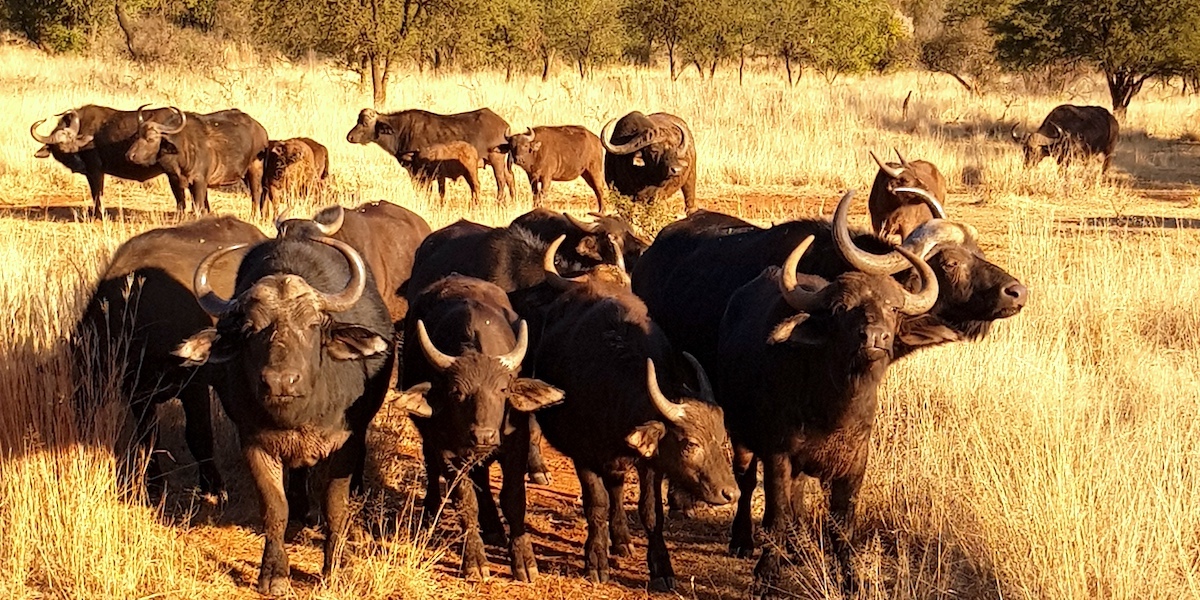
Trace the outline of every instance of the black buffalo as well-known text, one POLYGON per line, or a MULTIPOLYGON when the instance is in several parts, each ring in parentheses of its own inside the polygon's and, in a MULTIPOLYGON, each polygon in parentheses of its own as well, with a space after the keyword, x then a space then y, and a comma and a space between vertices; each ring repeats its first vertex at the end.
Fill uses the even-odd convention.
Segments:
MULTIPOLYGON (((72 171, 86 176, 93 203, 93 214, 98 217, 103 215, 102 200, 106 175, 137 181, 146 181, 162 174, 163 170, 158 164, 144 165, 135 163, 125 156, 138 135, 138 111, 123 111, 98 105, 87 105, 62 113, 58 122, 49 135, 41 135, 36 130, 46 119, 35 122, 30 129, 33 138, 44 145, 34 154, 39 158, 53 157, 72 171)), ((171 115, 166 108, 146 112, 148 118, 163 120, 171 115)))
POLYGON ((413 305, 405 338, 417 342, 404 344, 404 401, 421 435, 426 471, 425 517, 429 519, 441 510, 440 478, 444 476, 453 485, 456 505, 466 533, 461 567, 466 578, 485 578, 489 575, 480 527, 499 544, 505 536, 487 478, 490 463, 500 460, 503 474, 501 505, 510 530, 510 557, 514 579, 527 582, 537 576, 537 565, 525 524, 525 475, 529 449, 528 413, 563 400, 561 391, 539 380, 517 377, 529 345, 528 326, 513 312, 505 292, 495 285, 475 278, 456 275, 441 279, 418 295, 413 305))
MULTIPOLYGON (((468 112, 446 115, 413 109, 383 115, 371 109, 364 109, 360 112, 357 123, 347 134, 347 141, 356 144, 375 143, 399 160, 407 153, 420 151, 435 144, 464 141, 474 146, 477 154, 493 168, 497 184, 497 198, 501 200, 515 193, 514 178, 503 149, 506 143, 505 134, 510 127, 505 120, 488 108, 468 112)), ((415 178, 420 174, 410 171, 415 178)))
POLYGON ((580 126, 540 126, 528 130, 524 133, 507 135, 509 151, 512 161, 527 172, 533 193, 535 206, 539 206, 544 202, 553 181, 569 181, 582 177, 595 194, 599 212, 604 214, 604 148, 595 134, 580 126))
POLYGON ((644 303, 628 290, 628 276, 618 267, 606 265, 570 280, 557 274, 553 256, 561 237, 548 248, 544 262, 548 284, 561 294, 545 307, 541 320, 545 327, 537 346, 536 374, 566 392, 564 403, 537 413, 546 439, 573 461, 581 484, 588 535, 584 551, 586 576, 599 583, 609 580, 609 546, 619 555, 629 555, 631 540, 623 508, 625 474, 631 462, 637 466, 640 484, 639 514, 649 539, 647 560, 652 589, 673 589, 675 577, 663 536, 663 507, 659 496, 664 473, 700 498, 715 505, 733 502, 739 497, 732 474, 723 417, 704 372, 694 358, 676 351, 661 330, 650 320, 644 303))
MULTIPOLYGON (((129 399, 136 424, 135 437, 144 444, 151 443, 156 424, 155 406, 176 396, 184 408, 187 447, 199 466, 199 489, 203 494, 224 495, 222 480, 214 462, 209 385, 213 382, 211 368, 188 368, 172 353, 179 341, 213 325, 213 319, 197 302, 193 287, 193 274, 206 256, 219 249, 261 242, 266 237, 254 226, 232 217, 219 217, 144 232, 126 241, 115 251, 73 334, 81 391, 101 390, 107 377, 120 377, 121 396, 129 399)), ((222 294, 232 293, 237 264, 244 252, 237 252, 213 263, 209 283, 222 294)), ((148 479, 155 489, 160 489, 158 460, 151 460, 148 479)))
POLYGON ((946 219, 944 207, 947 186, 945 178, 931 162, 920 160, 909 162, 896 150, 899 163, 883 162, 872 151, 870 155, 879 167, 868 201, 868 208, 874 232, 884 239, 901 241, 921 224, 933 218, 946 219), (924 190, 927 194, 912 193, 913 188, 924 190))
POLYGON ((636 111, 605 124, 599 138, 607 152, 604 161, 604 171, 608 184, 624 195, 632 197, 635 201, 646 202, 669 197, 682 190, 687 213, 695 211, 695 194, 697 171, 694 138, 686 123, 679 117, 666 113, 655 113, 648 116, 636 111))
POLYGON ((254 245, 239 266, 233 299, 223 300, 209 286, 210 265, 229 249, 209 255, 196 270, 194 288, 202 308, 220 317, 216 325, 186 339, 176 352, 192 364, 220 364, 220 376, 213 378, 225 410, 237 428, 243 454, 259 493, 266 537, 257 590, 264 594, 281 595, 289 592, 289 566, 283 537, 288 518, 288 502, 284 488, 283 469, 317 466, 326 471, 327 486, 323 493, 326 531, 323 574, 330 574, 342 549, 349 515, 348 498, 352 476, 362 459, 368 425, 383 402, 391 373, 392 325, 384 303, 361 256, 346 243, 328 238, 286 237, 254 245))
POLYGON ((1102 172, 1106 172, 1110 166, 1119 135, 1119 125, 1115 117, 1105 108, 1098 106, 1059 105, 1049 113, 1037 131, 1019 135, 1015 124, 1011 132, 1013 140, 1022 146, 1026 167, 1032 167, 1046 157, 1054 156, 1060 166, 1068 163, 1072 156, 1103 155, 1102 172))
POLYGON ((243 181, 249 189, 253 212, 261 215, 264 209, 263 180, 265 153, 269 141, 266 130, 259 122, 240 110, 232 109, 207 114, 185 113, 174 107, 168 107, 173 116, 169 118, 156 117, 139 110, 137 136, 125 156, 130 162, 145 166, 158 165, 167 175, 180 212, 185 210, 185 191, 191 190, 194 211, 203 213, 209 211, 207 192, 209 186, 228 185, 243 181))
MULTIPOLYGON (((781 532, 796 521, 793 494, 802 475, 816 477, 829 492, 829 538, 845 574, 850 574, 850 542, 856 494, 863 480, 878 401, 876 390, 893 356, 894 343, 905 319, 918 317, 930 309, 938 297, 938 280, 928 264, 902 247, 899 251, 913 266, 919 282, 916 292, 910 292, 883 269, 870 273, 844 272, 830 282, 808 274, 798 278, 795 268, 814 238, 810 235, 788 255, 781 268, 771 267, 731 295, 720 326, 718 398, 741 462, 751 453, 764 464, 765 511, 762 525, 770 532, 781 532)), ((754 464, 739 464, 741 493, 747 500, 739 503, 734 528, 734 543, 743 549, 751 540, 750 501, 757 479, 754 464)), ((777 556, 772 546, 765 551, 755 574, 768 580, 775 575, 777 556)))

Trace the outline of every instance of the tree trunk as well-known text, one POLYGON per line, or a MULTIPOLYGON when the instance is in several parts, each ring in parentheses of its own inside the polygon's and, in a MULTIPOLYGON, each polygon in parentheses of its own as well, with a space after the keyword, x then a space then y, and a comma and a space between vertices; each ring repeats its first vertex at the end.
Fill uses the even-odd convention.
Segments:
POLYGON ((710 82, 715 76, 715 72, 718 65, 718 61, 715 57, 712 61, 709 71, 709 76, 710 82))
POLYGON ((124 35, 128 50, 132 59, 139 60, 139 54, 135 48, 135 33, 131 22, 123 7, 121 2, 116 2, 115 5, 116 16, 119 27, 124 35))
POLYGON ((693 59, 693 64, 695 67, 701 80, 703 80, 705 74, 704 69, 699 59, 693 59))
POLYGON ((547 81, 552 61, 553 50, 548 48, 542 53, 542 62, 543 66, 542 71, 541 78, 543 82, 547 81))
POLYGON ((387 97, 388 69, 387 58, 374 53, 370 53, 370 61, 372 85, 373 97, 373 103, 376 108, 380 108, 386 103, 387 97))
POLYGON ((1113 112, 1118 121, 1123 122, 1129 105, 1133 97, 1141 90, 1142 86, 1149 76, 1122 68, 1111 72, 1106 72, 1106 78, 1112 100, 1113 112))
POLYGON ((676 60, 675 55, 675 44, 671 41, 666 43, 668 53, 669 69, 670 79, 673 81, 677 80, 676 60))
POLYGON ((506 62, 505 69, 505 83, 511 83, 513 70, 512 62, 506 62))
POLYGON ((585 60, 583 57, 579 57, 577 60, 578 71, 582 81, 585 77, 586 73, 585 72, 585 60))
POLYGON ((792 68, 791 64, 790 55, 784 52, 783 56, 785 63, 785 69, 788 83, 789 87, 793 86, 792 68))
POLYGON ((745 47, 744 45, 739 48, 739 66, 738 70, 739 80, 739 85, 743 85, 744 70, 746 57, 745 56, 745 47))

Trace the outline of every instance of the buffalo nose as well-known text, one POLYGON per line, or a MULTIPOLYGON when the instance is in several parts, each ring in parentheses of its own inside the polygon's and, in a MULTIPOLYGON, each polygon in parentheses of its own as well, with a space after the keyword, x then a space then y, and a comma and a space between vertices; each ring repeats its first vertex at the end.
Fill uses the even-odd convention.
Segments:
POLYGON ((1003 294, 1008 298, 1010 298, 1014 305, 1019 306, 1024 306, 1026 302, 1028 291, 1026 286, 1018 282, 1015 282, 1002 289, 1003 294))
POLYGON ((735 487, 729 487, 721 490, 720 494, 726 504, 735 502, 739 499, 740 495, 739 489, 735 487))
POLYGON ((893 335, 891 331, 883 327, 875 326, 868 326, 861 334, 862 339, 866 348, 874 348, 891 351, 893 340, 893 335))
POLYGON ((472 428, 472 434, 473 440, 477 446, 491 447, 492 446, 498 446, 500 442, 500 435, 498 430, 493 428, 472 428))
POLYGON ((291 369, 274 369, 268 368, 263 370, 262 375, 263 381, 273 396, 295 396, 299 395, 299 389, 302 377, 298 371, 291 369))

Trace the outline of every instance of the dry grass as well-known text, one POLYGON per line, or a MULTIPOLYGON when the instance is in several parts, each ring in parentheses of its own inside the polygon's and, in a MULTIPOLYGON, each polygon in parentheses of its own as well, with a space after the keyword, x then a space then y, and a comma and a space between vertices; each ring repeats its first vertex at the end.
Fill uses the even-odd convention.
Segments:
MULTIPOLYGON (((1101 178, 1096 164, 1061 172, 1048 162, 1027 172, 1005 137, 1012 122, 1033 126, 1059 101, 1103 104, 1103 87, 1078 88, 1079 97, 968 97, 947 79, 916 73, 784 87, 775 74, 754 73, 741 88, 734 79, 668 81, 663 74, 622 68, 583 82, 566 74, 549 82, 487 74, 399 74, 391 91, 393 107, 421 107, 447 112, 490 106, 515 126, 579 122, 594 128, 627 109, 668 110, 688 119, 698 139, 701 201, 762 222, 831 209, 837 189, 868 186, 875 170, 865 150, 899 147, 910 157, 935 161, 954 187, 949 211, 983 230, 991 258, 1029 284, 1033 300, 1022 315, 998 324, 987 341, 929 350, 896 366, 888 377, 860 514, 862 598, 1200 598, 1200 304, 1200 239, 1192 192, 1146 193, 1158 188, 1188 190, 1198 157, 1190 144, 1171 140, 1194 139, 1200 99, 1152 89, 1131 108, 1114 176, 1101 178), (1180 230, 1117 217, 1130 214, 1173 217, 1180 230), (906 118, 899 107, 907 90, 915 92, 906 118)), ((26 50, 0 47, 0 104, 10 121, 0 132, 0 315, 0 468, 0 596, 17 598, 250 597, 262 543, 244 521, 189 519, 120 500, 111 451, 86 439, 111 440, 121 418, 110 406, 79 432, 70 404, 69 360, 63 343, 110 251, 138 231, 172 221, 170 195, 162 179, 144 185, 108 180, 108 206, 128 208, 130 219, 91 223, 60 222, 87 203, 85 182, 52 161, 36 161, 26 127, 37 118, 88 102, 128 107, 155 101, 203 111, 238 106, 260 119, 275 138, 307 135, 329 145, 334 178, 322 202, 355 203, 382 198, 413 208, 437 227, 462 216, 497 224, 528 209, 528 201, 466 213, 467 188, 456 183, 447 204, 413 191, 404 174, 383 151, 348 145, 342 138, 367 100, 352 76, 319 66, 293 67, 231 53, 220 80, 81 58, 51 58, 26 50)), ((432 568, 439 557, 408 537, 402 518, 384 510, 380 537, 355 549, 356 557, 334 581, 298 586, 303 595, 321 598, 460 597, 472 590, 432 568)), ((809 597, 830 593, 820 559, 801 559, 797 587, 809 597)), ((555 204, 580 211, 590 207, 590 192, 578 182, 556 186, 555 204)), ((249 203, 243 191, 212 196, 215 210, 246 216, 249 203)), ((292 548, 296 570, 316 574, 320 551, 292 548)), ((561 579, 548 577, 546 587, 529 587, 526 596, 564 595, 561 579)), ((380 470, 411 486, 414 479, 377 453, 380 470)))

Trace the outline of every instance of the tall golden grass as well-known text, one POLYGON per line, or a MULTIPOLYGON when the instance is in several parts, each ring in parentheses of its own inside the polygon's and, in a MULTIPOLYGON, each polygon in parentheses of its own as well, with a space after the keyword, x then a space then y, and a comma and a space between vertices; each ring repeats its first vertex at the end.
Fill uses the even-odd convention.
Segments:
MULTIPOLYGON (((595 128, 628 110, 669 111, 688 119, 697 138, 701 200, 763 222, 816 212, 812 198, 835 199, 838 189, 868 187, 876 169, 865 151, 888 152, 891 146, 939 165, 951 183, 950 213, 979 227, 990 257, 1031 287, 1031 303, 1021 315, 997 324, 986 340, 925 351, 892 367, 887 379, 859 515, 861 598, 1200 598, 1200 245, 1192 224, 1200 217, 1189 192, 1149 201, 1140 188, 1185 187, 1196 159, 1179 139, 1194 139, 1199 99, 1163 89, 1150 89, 1131 106, 1114 176, 1101 177, 1096 163, 1061 171, 1048 163, 1027 171, 1006 136, 1013 122, 1035 128, 1049 108, 1063 101, 1104 104, 1103 86, 1086 80, 1068 98, 1019 95, 968 96, 949 79, 921 72, 840 80, 834 85, 807 79, 788 89, 777 74, 752 72, 740 87, 735 77, 672 82, 662 73, 624 67, 582 81, 566 73, 549 81, 492 74, 399 73, 390 91, 391 107, 453 112, 489 105, 515 126, 577 122, 595 128), (1175 217, 1178 229, 1119 218, 1128 213, 1175 217), (804 201, 764 205, 756 199, 781 195, 804 201), (907 115, 900 103, 913 90, 907 115)), ((383 152, 342 141, 368 97, 350 75, 322 65, 289 65, 230 50, 218 77, 81 57, 50 57, 25 49, 0 47, 0 105, 10 121, 0 132, 0 330, 0 596, 19 598, 249 597, 261 543, 248 529, 167 519, 161 511, 121 501, 111 450, 86 443, 71 404, 70 359, 64 342, 111 250, 139 231, 174 221, 164 180, 140 184, 109 180, 105 203, 133 211, 131 220, 60 222, 62 205, 86 207, 86 184, 55 162, 35 160, 27 124, 75 105, 95 103, 131 108, 149 101, 203 112, 237 105, 259 119, 276 138, 306 135, 329 146, 334 179, 320 203, 387 199, 418 211, 436 228, 463 216, 494 225, 525 211, 530 199, 469 212, 465 184, 454 185, 446 203, 412 189, 405 174, 383 152)), ((323 598, 457 597, 470 591, 434 573, 435 556, 395 526, 330 582, 302 588, 302 594, 323 598)), ((796 587, 810 595, 834 594, 821 560, 800 561, 796 587)), ((588 189, 577 182, 555 187, 555 204, 580 211, 591 206, 588 189)), ((210 197, 215 210, 249 218, 245 192, 218 192, 210 197)), ((102 411, 88 427, 115 429, 120 414, 102 411)), ((292 548, 293 559, 313 573, 319 557, 292 548)))

